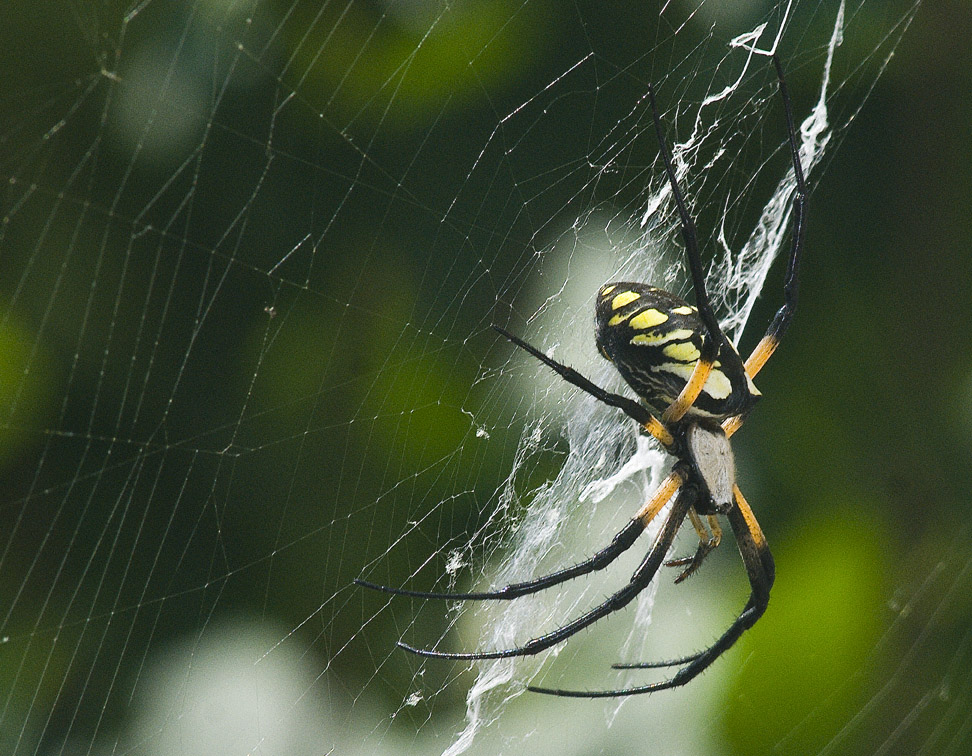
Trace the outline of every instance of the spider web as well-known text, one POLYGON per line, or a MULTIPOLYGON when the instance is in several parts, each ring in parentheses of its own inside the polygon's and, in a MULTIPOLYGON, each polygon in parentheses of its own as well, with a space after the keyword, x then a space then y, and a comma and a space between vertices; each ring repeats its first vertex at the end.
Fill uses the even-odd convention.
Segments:
MULTIPOLYGON (((648 536, 607 571, 516 602, 451 604, 372 594, 352 585, 354 577, 431 591, 497 587, 571 564, 605 545, 656 485, 670 462, 616 413, 566 385, 494 333, 500 323, 612 390, 625 391, 591 343, 593 293, 607 280, 645 280, 692 297, 645 95, 655 85, 678 175, 703 232, 711 292, 725 329, 746 351, 779 301, 777 254, 786 247, 793 179, 775 76, 766 54, 778 47, 793 91, 802 163, 813 191, 891 60, 918 8, 911 1, 877 11, 870 3, 669 4, 621 9, 493 0, 472 3, 146 2, 15 13, 4 48, 12 85, 3 97, 0 364, 0 752, 13 754, 645 752, 644 732, 665 753, 756 753, 732 725, 708 727, 727 700, 753 703, 735 687, 759 664, 749 640, 684 690, 621 702, 574 704, 522 694, 529 682, 595 689, 643 682, 645 672, 615 673, 611 662, 672 658, 710 643, 742 605, 746 583, 730 552, 709 559, 700 577, 674 588, 662 579, 624 611, 540 657, 469 665, 415 659, 394 648, 396 639, 448 650, 506 648, 560 625, 627 582, 648 536)), ((932 754, 967 743, 967 635, 923 686, 907 683, 968 586, 968 547, 959 539, 895 594, 896 610, 859 633, 864 651, 769 743, 780 752, 894 752, 905 742, 932 754)), ((743 445, 740 475, 760 515, 772 491, 743 445)))

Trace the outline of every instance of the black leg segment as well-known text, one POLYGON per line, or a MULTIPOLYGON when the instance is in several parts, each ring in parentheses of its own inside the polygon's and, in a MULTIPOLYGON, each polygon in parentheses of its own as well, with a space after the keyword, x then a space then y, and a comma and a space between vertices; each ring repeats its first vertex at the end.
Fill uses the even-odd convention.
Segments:
POLYGON ((646 557, 633 574, 629 583, 602 603, 569 623, 551 632, 533 639, 521 646, 496 651, 459 653, 443 652, 418 648, 399 642, 399 647, 421 656, 459 660, 483 660, 533 655, 541 652, 569 638, 598 620, 624 607, 648 586, 661 564, 688 510, 696 501, 699 491, 688 483, 680 489, 672 506, 672 510, 646 557))
POLYGON ((632 519, 622 530, 617 533, 609 546, 594 554, 591 558, 572 566, 533 580, 511 584, 494 591, 459 593, 417 591, 380 585, 359 579, 353 581, 358 585, 387 593, 427 599, 464 600, 508 600, 538 592, 577 577, 585 575, 604 568, 613 562, 633 544, 645 529, 645 525, 638 519, 632 519))
POLYGON ((674 439, 664 425, 641 404, 625 396, 606 391, 572 368, 552 359, 532 345, 495 324, 493 328, 515 345, 550 367, 567 382, 581 389, 603 403, 621 410, 638 423, 668 449, 674 447, 674 439))

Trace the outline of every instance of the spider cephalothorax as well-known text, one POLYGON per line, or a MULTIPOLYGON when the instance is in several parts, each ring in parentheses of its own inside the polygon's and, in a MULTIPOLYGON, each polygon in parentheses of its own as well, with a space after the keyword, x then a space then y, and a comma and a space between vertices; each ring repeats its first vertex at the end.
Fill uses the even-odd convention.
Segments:
POLYGON ((596 342, 600 353, 611 362, 643 403, 608 391, 504 329, 495 327, 503 336, 554 370, 566 381, 606 404, 622 410, 676 458, 675 466, 644 505, 606 547, 584 561, 545 576, 488 591, 472 593, 438 593, 393 588, 359 580, 359 584, 387 592, 418 597, 460 600, 514 599, 602 569, 626 551, 672 501, 648 553, 627 584, 603 602, 559 628, 512 648, 481 652, 449 652, 418 648, 399 642, 400 647, 426 657, 469 660, 506 658, 535 654, 560 643, 600 619, 624 607, 647 587, 661 566, 684 519, 689 518, 700 539, 695 555, 666 563, 685 567, 675 582, 694 572, 722 537, 716 515, 725 515, 734 533, 751 585, 750 599, 732 625, 707 649, 679 659, 657 663, 617 664, 616 668, 680 667, 670 679, 625 689, 584 691, 529 687, 532 691, 571 697, 613 697, 669 689, 689 682, 725 652, 765 611, 776 570, 763 533, 736 482, 730 439, 760 396, 752 380, 770 357, 789 324, 797 303, 799 261, 803 245, 807 192, 797 146, 789 97, 779 60, 772 55, 783 103, 795 185, 792 203, 792 236, 784 287, 784 301, 764 336, 744 363, 720 328, 707 294, 695 226, 678 185, 652 90, 648 92, 662 160, 680 220, 696 303, 694 307, 669 293, 646 284, 623 282, 605 284, 597 293, 596 342))

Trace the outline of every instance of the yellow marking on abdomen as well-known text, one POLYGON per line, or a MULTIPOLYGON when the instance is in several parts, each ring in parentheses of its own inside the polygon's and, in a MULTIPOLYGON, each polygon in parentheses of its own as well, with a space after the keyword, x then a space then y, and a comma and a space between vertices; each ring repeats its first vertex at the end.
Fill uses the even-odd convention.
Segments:
POLYGON ((673 359, 683 362, 696 362, 700 357, 700 352, 691 341, 684 341, 684 342, 669 344, 663 348, 663 354, 673 359))
POLYGON ((608 326, 616 326, 622 323, 629 318, 634 313, 629 312, 627 313, 620 313, 613 316, 608 322, 608 326))
MULTIPOLYGON (((732 392, 731 383, 724 373, 713 367, 702 389, 710 397, 717 400, 729 397, 732 392)), ((694 364, 676 363, 664 363, 652 368, 653 371, 668 372, 683 378, 687 381, 691 378, 694 368, 694 364)))
POLYGON ((732 392, 731 382, 721 370, 713 369, 710 373, 708 378, 702 390, 714 399, 724 399, 729 397, 732 392))
POLYGON ((636 330, 641 330, 653 327, 665 322, 669 319, 669 315, 659 310, 652 308, 648 308, 640 312, 631 319, 630 326, 636 330))
POLYGON ((630 343, 634 345, 653 345, 663 343, 670 341, 683 341, 690 338, 694 332, 688 329, 676 329, 665 333, 655 334, 638 334, 631 338, 630 343))
POLYGON ((616 289, 616 285, 611 285, 603 288, 600 292, 601 296, 606 296, 610 294, 610 293, 616 289))
POLYGON ((633 291, 627 291, 617 294, 612 301, 612 309, 617 310, 634 301, 640 298, 640 294, 633 291))
POLYGON ((672 309, 672 312, 677 314, 684 315, 691 315, 697 308, 686 305, 672 309))

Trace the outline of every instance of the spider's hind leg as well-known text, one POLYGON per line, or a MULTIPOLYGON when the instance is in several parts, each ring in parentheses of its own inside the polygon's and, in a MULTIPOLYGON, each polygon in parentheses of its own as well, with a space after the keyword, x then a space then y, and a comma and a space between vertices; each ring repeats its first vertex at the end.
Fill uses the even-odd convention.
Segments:
MULTIPOLYGON (((648 86, 649 101, 658 141, 660 154, 669 183, 680 221, 681 233, 689 266, 698 315, 704 327, 701 347, 692 372, 679 394, 662 415, 661 422, 667 426, 677 423, 690 411, 704 388, 720 354, 723 362, 736 351, 727 336, 722 332, 707 291, 696 226, 678 182, 671 151, 667 144, 653 89, 648 86)), ((732 397, 741 402, 750 395, 750 385, 741 369, 738 375, 730 376, 732 397)))

